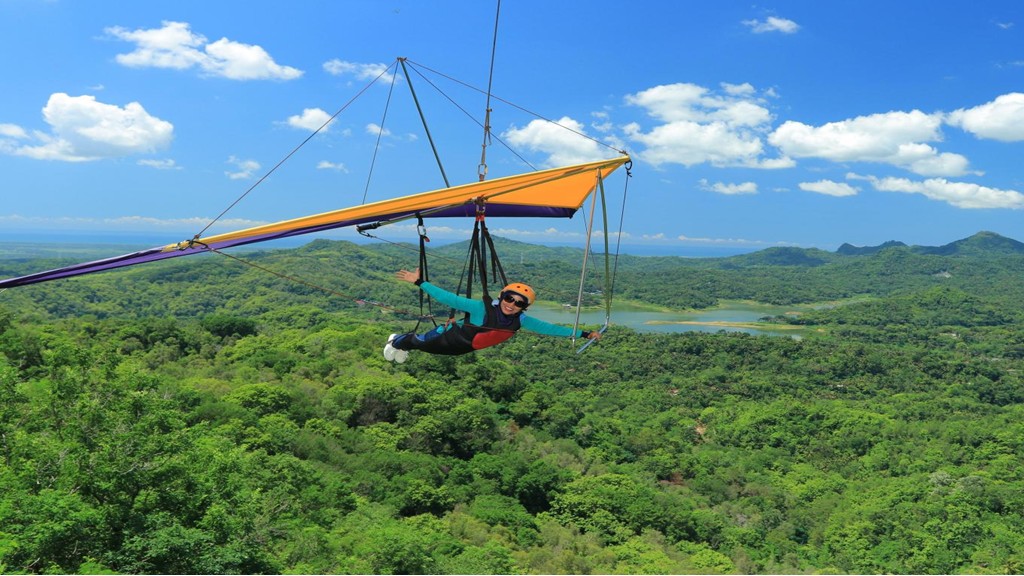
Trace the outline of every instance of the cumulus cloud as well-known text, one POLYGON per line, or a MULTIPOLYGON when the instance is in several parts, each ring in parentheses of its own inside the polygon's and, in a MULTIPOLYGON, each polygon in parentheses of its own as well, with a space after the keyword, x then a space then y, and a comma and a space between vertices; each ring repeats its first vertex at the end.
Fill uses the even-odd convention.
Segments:
POLYGON ((706 179, 701 179, 700 184, 702 189, 715 192, 720 194, 729 195, 757 194, 758 190, 757 184, 753 182, 746 182, 737 184, 733 183, 727 183, 717 182, 713 184, 709 183, 706 179))
POLYGON ((192 32, 188 23, 164 20, 162 28, 130 30, 118 26, 106 28, 105 32, 114 38, 136 44, 133 51, 115 56, 116 61, 125 66, 139 68, 167 68, 181 70, 198 68, 203 74, 237 80, 290 80, 302 77, 303 71, 292 67, 279 65, 261 46, 241 43, 222 38, 210 44, 203 35, 192 32))
POLYGON ((928 114, 915 110, 910 112, 888 112, 828 123, 817 127, 794 121, 786 121, 769 136, 768 141, 789 157, 802 158, 820 158, 838 162, 871 162, 891 164, 924 176, 958 176, 967 173, 969 161, 960 154, 942 153, 926 143, 943 139, 940 130, 943 118, 941 114, 928 114))
POLYGON ((302 114, 289 116, 286 123, 292 127, 309 131, 315 131, 321 129, 325 132, 329 129, 328 123, 331 119, 331 115, 319 108, 308 108, 303 110, 302 114))
POLYGON ((801 27, 795 22, 788 19, 770 16, 763 21, 755 19, 742 21, 742 23, 750 28, 755 33, 763 33, 778 32, 786 34, 792 34, 797 32, 801 27))
POLYGON ((20 127, 7 124, 0 134, 0 151, 10 154, 45 160, 78 162, 120 157, 157 151, 168 146, 173 138, 173 125, 147 113, 141 104, 133 102, 121 107, 99 102, 92 96, 70 96, 64 93, 53 93, 43 109, 43 118, 50 128, 50 132, 34 131, 30 134, 20 127))
POLYGON ((356 63, 345 61, 338 59, 333 59, 323 64, 323 68, 327 73, 337 76, 352 76, 359 80, 370 81, 379 78, 383 81, 390 83, 395 76, 389 72, 390 66, 385 64, 377 63, 356 63))
POLYGON ((226 171, 225 173, 231 180, 247 179, 251 178, 254 174, 261 166, 257 161, 253 160, 240 159, 232 155, 226 162, 236 167, 235 171, 226 171))
POLYGON ((999 96, 991 102, 969 109, 959 109, 947 115, 946 120, 949 124, 959 127, 981 138, 987 138, 1007 142, 1024 141, 1024 93, 1010 93, 999 96))
POLYGON ((1024 209, 1024 194, 1013 190, 1003 190, 965 182, 951 182, 943 178, 933 178, 922 181, 913 181, 909 179, 892 177, 880 178, 869 176, 859 176, 851 174, 848 178, 867 180, 875 189, 881 191, 920 194, 930 199, 947 203, 958 208, 971 209, 1024 209))
POLYGON ((543 153, 548 156, 547 164, 554 166, 580 163, 608 158, 610 151, 584 135, 586 134, 585 128, 580 122, 568 117, 564 117, 553 123, 535 119, 522 128, 513 127, 503 133, 502 138, 515 147, 543 153))
POLYGON ((858 189, 855 187, 846 183, 838 182, 825 179, 815 182, 809 182, 799 183, 798 186, 801 190, 837 197, 852 196, 858 194, 858 189))
POLYGON ((652 117, 667 122, 687 121, 704 124, 718 122, 733 127, 758 127, 766 124, 772 119, 769 111, 752 98, 755 91, 750 84, 739 85, 723 84, 724 95, 715 93, 705 87, 689 83, 677 83, 657 86, 625 97, 628 104, 643 108, 652 117))
POLYGON ((759 138, 737 133, 720 123, 704 124, 688 121, 680 121, 657 126, 644 133, 636 123, 625 126, 626 137, 645 146, 640 155, 643 159, 656 166, 670 163, 683 165, 687 167, 703 163, 710 163, 717 166, 737 165, 754 161, 763 151, 763 144, 759 138))
POLYGON ((689 82, 658 86, 627 96, 625 103, 643 108, 649 116, 661 123, 645 131, 638 123, 627 124, 623 129, 627 138, 646 147, 639 156, 656 166, 664 164, 680 164, 688 167, 704 163, 716 166, 740 166, 764 168, 790 167, 794 163, 788 158, 763 158, 765 150, 762 136, 770 127, 772 116, 756 93, 754 87, 748 84, 723 84, 719 92, 689 82))

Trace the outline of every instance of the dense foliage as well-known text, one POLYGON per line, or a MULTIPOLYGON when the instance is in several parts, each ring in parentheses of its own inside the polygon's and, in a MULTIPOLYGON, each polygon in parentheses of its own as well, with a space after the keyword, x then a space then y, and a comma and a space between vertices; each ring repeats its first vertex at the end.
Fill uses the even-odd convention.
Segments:
MULTIPOLYGON (((385 363, 379 350, 388 332, 412 326, 407 316, 356 299, 415 309, 415 294, 391 277, 394 269, 414 265, 416 256, 400 248, 317 242, 299 249, 248 254, 258 264, 332 288, 334 294, 214 256, 5 291, 0 303, 0 573, 92 573, 1019 573, 1024 571, 1024 341, 1020 254, 931 255, 900 246, 858 255, 777 252, 711 261, 622 258, 619 296, 666 305, 696 306, 731 297, 776 302, 830 302, 858 294, 859 299, 787 320, 812 327, 802 339, 725 333, 639 334, 613 327, 604 340, 577 357, 565 342, 524 334, 501 346, 461 358, 415 355, 404 365, 385 363)), ((573 293, 578 279, 566 264, 578 253, 507 244, 506 267, 554 296, 573 293)), ((460 246, 440 252, 435 278, 458 275, 460 246)), ((0 261, 0 276, 39 266, 39 262, 0 261)))

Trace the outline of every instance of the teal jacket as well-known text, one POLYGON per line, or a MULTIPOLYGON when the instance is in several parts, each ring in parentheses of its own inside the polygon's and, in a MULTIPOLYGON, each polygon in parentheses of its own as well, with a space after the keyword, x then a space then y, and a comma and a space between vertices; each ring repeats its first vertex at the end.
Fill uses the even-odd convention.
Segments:
MULTIPOLYGON (((463 297, 438 287, 425 280, 419 284, 420 288, 432 298, 449 307, 469 313, 469 323, 476 325, 483 325, 486 313, 483 300, 463 297)), ((518 314, 521 327, 529 331, 545 335, 561 337, 582 337, 584 331, 580 330, 574 331, 571 327, 562 325, 554 324, 532 317, 523 311, 518 314)), ((436 329, 441 333, 450 327, 443 324, 436 329)))

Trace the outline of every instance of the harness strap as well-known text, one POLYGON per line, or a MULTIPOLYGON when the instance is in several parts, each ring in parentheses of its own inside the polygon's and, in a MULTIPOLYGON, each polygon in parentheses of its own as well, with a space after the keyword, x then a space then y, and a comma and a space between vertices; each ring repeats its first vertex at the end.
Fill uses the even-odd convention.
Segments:
MULTIPOLYGON (((486 214, 485 205, 483 199, 478 199, 473 232, 470 240, 469 251, 463 275, 460 279, 456 294, 461 291, 465 281, 465 295, 468 299, 473 297, 473 283, 478 277, 481 287, 481 297, 489 306, 491 298, 489 288, 491 281, 500 281, 502 286, 507 285, 508 282, 490 234, 486 225, 486 214)), ((456 310, 452 309, 449 318, 449 322, 453 320, 456 310)), ((464 318, 469 322, 469 313, 464 318)))
MULTIPOLYGON (((419 278, 424 281, 429 281, 429 276, 428 261, 426 249, 426 243, 430 241, 429 237, 426 234, 426 229, 422 215, 419 213, 416 214, 418 221, 417 230, 419 237, 419 278)), ((430 318, 432 324, 436 327, 437 325, 433 315, 430 297, 422 291, 419 291, 419 307, 420 315, 413 330, 414 332, 418 332, 419 327, 424 318, 430 318), (428 312, 424 313, 424 307, 428 312)))

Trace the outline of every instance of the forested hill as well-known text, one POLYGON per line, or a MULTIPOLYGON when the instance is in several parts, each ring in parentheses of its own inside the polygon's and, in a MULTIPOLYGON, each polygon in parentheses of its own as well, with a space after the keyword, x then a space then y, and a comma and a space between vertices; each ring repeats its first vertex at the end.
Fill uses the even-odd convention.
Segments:
MULTIPOLYGON (((394 279, 394 270, 414 267, 418 256, 406 246, 317 241, 296 249, 234 252, 260 268, 214 254, 0 291, 0 573, 1024 573, 1024 322, 1023 256, 1013 241, 984 233, 932 250, 894 244, 859 254, 780 248, 723 259, 619 257, 616 298, 679 308, 709 306, 722 299, 821 304, 816 311, 773 321, 802 324, 802 339, 724 333, 638 334, 613 326, 601 341, 578 356, 567 342, 524 333, 496 348, 457 358, 412 354, 407 364, 386 363, 380 352, 388 333, 415 326, 416 290, 394 279)), ((507 273, 537 286, 544 300, 572 299, 578 289, 580 252, 499 241, 507 273)), ((464 244, 432 249, 431 277, 452 287, 463 266, 464 244)), ((9 257, 0 250, 0 277, 66 264, 69 259, 9 257)), ((598 293, 605 284, 594 274, 585 291, 598 293)))
MULTIPOLYGON (((1013 309, 1022 298, 1020 272, 1024 267, 1024 244, 988 232, 938 247, 885 244, 878 250, 859 254, 787 247, 780 247, 724 258, 641 257, 621 254, 615 260, 614 297, 676 309, 707 308, 725 300, 749 300, 780 305, 833 301, 858 296, 885 297, 896 293, 942 287, 968 291, 1013 309)), ((391 304, 411 301, 406 288, 391 281, 395 270, 417 266, 416 248, 411 245, 380 244, 360 245, 342 241, 318 240, 296 249, 236 251, 241 259, 269 269, 271 273, 216 255, 192 257, 7 292, 5 299, 14 306, 34 301, 58 315, 157 315, 192 316, 223 307, 240 310, 262 310, 287 303, 321 302, 327 310, 352 309, 358 299, 391 304), (190 298, 184 301, 167 301, 161 294, 163 284, 177 281, 190 298), (275 302, 262 302, 264 293, 275 302)), ((583 251, 575 248, 554 248, 495 238, 508 278, 525 280, 538 288, 542 300, 560 303, 576 302, 583 251)), ((467 242, 430 248, 430 279, 443 286, 455 290, 466 266, 467 242)), ((75 252, 62 247, 65 258, 18 258, 0 248, 0 277, 14 276, 80 261, 88 252, 75 252)), ((606 286, 602 254, 596 254, 587 277, 585 304, 600 305, 606 286)), ((108 257, 122 247, 96 253, 108 257)))

